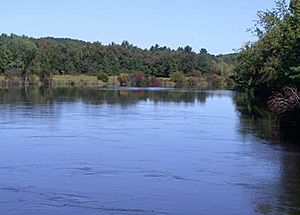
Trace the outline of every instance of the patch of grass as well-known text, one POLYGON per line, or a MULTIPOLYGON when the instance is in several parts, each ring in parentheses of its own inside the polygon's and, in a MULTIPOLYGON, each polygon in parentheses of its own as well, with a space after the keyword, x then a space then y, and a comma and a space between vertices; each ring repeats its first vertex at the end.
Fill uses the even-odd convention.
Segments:
POLYGON ((162 77, 158 77, 159 80, 164 81, 171 81, 171 79, 170 78, 162 77))
POLYGON ((97 79, 97 76, 93 76, 77 75, 55 75, 54 77, 53 75, 52 82, 53 86, 62 86, 69 87, 67 86, 74 87, 99 87, 103 86, 103 82, 97 79))
POLYGON ((166 78, 162 77, 157 79, 161 82, 161 86, 163 87, 170 88, 174 88, 176 85, 175 81, 174 83, 170 78, 166 78))
POLYGON ((0 81, 4 81, 5 80, 5 76, 1 75, 0 76, 0 81))
POLYGON ((82 81, 98 81, 97 76, 93 76, 79 75, 57 75, 53 76, 53 81, 75 81, 73 82, 82 81))

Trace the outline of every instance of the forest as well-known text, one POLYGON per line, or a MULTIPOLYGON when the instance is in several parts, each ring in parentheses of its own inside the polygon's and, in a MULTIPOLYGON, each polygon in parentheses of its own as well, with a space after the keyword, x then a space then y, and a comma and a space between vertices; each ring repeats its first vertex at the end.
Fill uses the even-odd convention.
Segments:
POLYGON ((208 53, 204 48, 196 53, 190 46, 180 47, 176 50, 166 47, 162 47, 158 45, 153 46, 149 49, 142 49, 131 44, 127 40, 119 44, 112 43, 108 45, 104 45, 99 42, 88 42, 65 38, 32 38, 24 36, 2 34, 0 37, 0 75, 10 83, 17 79, 18 81, 22 80, 23 85, 34 83, 34 80, 39 79, 42 84, 47 85, 51 85, 54 76, 91 76, 96 76, 100 81, 107 82, 112 76, 122 86, 160 86, 162 81, 171 80, 178 86, 182 86, 199 87, 199 85, 214 87, 233 87, 233 73, 235 54, 221 55, 216 56, 208 53))

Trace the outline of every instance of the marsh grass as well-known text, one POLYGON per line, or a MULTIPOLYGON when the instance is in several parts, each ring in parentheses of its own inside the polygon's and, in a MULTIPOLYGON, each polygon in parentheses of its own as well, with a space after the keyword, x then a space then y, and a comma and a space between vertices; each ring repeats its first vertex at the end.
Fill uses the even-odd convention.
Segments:
POLYGON ((103 82, 99 80, 98 80, 96 76, 77 75, 55 75, 54 77, 53 75, 52 84, 55 86, 103 86, 103 82))

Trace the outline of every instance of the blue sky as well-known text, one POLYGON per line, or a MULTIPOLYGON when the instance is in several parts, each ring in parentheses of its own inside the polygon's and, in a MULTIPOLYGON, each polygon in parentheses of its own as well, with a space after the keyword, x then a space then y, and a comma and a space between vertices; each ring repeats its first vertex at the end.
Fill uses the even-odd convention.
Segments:
POLYGON ((0 27, 0 32, 22 34, 35 37, 51 36, 56 37, 67 37, 91 41, 99 41, 105 44, 112 42, 119 43, 126 39, 133 44, 143 48, 148 48, 152 45, 158 44, 168 46, 172 48, 189 45, 193 47, 194 51, 198 51, 202 48, 207 48, 209 52, 215 54, 232 52, 232 50, 240 48, 243 42, 254 39, 246 29, 253 25, 253 21, 256 17, 257 10, 263 10, 274 7, 274 0, 175 0, 46 0, 1 0, 0 27))

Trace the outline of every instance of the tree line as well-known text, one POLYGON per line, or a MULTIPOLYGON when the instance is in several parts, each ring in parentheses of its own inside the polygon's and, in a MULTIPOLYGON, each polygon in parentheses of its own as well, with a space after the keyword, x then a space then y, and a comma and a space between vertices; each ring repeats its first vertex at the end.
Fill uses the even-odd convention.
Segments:
POLYGON ((201 76, 212 77, 221 77, 226 81, 230 81, 233 74, 233 61, 237 55, 220 55, 216 56, 208 53, 206 49, 202 49, 197 53, 189 46, 181 47, 176 50, 166 47, 162 47, 158 45, 153 46, 149 49, 142 49, 131 44, 127 40, 119 44, 112 43, 108 45, 104 45, 99 42, 89 42, 65 38, 34 38, 23 36, 2 34, 0 37, 0 74, 10 77, 20 76, 26 84, 32 75, 37 75, 44 84, 50 84, 53 75, 94 75, 105 81, 108 76, 121 76, 120 79, 124 78, 124 74, 132 77, 132 73, 136 76, 157 77, 170 77, 172 73, 180 74, 186 77, 197 77, 201 76))

